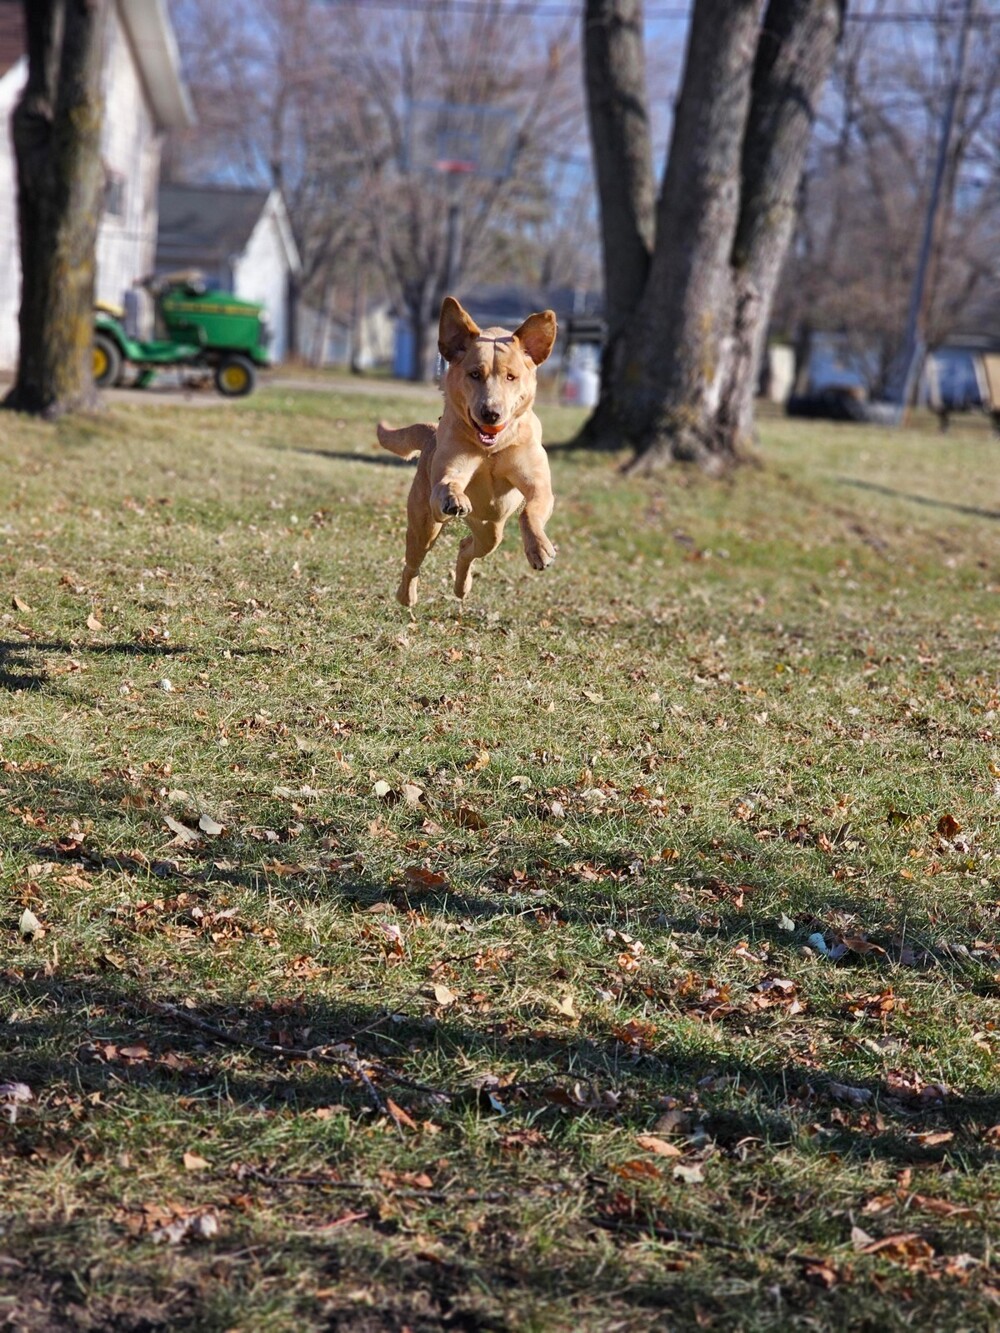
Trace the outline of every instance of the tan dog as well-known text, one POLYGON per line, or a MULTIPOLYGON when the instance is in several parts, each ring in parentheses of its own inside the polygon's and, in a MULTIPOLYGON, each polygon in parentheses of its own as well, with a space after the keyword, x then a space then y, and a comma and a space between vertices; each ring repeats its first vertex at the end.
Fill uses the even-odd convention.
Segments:
POLYGON ((541 425, 533 410, 537 367, 549 357, 556 337, 556 315, 550 310, 530 315, 514 333, 497 327, 481 331, 454 297, 446 297, 441 308, 438 348, 448 365, 443 384, 445 407, 438 425, 424 423, 394 430, 379 422, 377 432, 381 446, 405 459, 420 455, 417 473, 409 493, 405 563, 396 598, 406 607, 417 602, 418 570, 448 519, 462 516, 471 531, 460 543, 454 586, 455 595, 464 599, 472 585, 471 562, 487 555, 499 545, 507 519, 523 504, 520 520, 524 548, 529 563, 539 571, 550 564, 557 554, 544 529, 554 507, 548 461, 541 443, 541 425))

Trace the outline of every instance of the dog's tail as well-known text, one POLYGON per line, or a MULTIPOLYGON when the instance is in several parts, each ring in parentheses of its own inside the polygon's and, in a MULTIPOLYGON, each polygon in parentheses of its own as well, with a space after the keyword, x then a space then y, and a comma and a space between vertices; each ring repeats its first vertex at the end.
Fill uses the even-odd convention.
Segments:
POLYGON ((434 443, 436 439, 436 425, 429 423, 418 423, 398 429, 392 429, 382 421, 377 424, 377 438, 381 447, 403 459, 411 459, 418 456, 425 447, 434 443))

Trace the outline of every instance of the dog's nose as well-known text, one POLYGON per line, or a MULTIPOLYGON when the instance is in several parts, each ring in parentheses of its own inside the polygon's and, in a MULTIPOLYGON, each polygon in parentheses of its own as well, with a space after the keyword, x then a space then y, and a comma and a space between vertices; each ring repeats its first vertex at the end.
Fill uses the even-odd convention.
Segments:
POLYGON ((488 425, 495 425, 500 419, 501 413, 491 409, 483 408, 480 414, 484 423, 488 425))

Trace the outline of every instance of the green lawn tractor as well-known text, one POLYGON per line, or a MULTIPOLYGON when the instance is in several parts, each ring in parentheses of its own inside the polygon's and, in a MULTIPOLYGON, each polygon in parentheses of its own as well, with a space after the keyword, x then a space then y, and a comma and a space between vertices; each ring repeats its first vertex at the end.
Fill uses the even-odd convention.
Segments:
POLYGON ((123 383, 129 366, 138 369, 135 387, 146 387, 158 371, 170 368, 191 368, 197 377, 211 376, 219 393, 232 398, 250 394, 256 385, 257 367, 267 365, 270 334, 267 312, 260 304, 235 297, 229 292, 209 289, 200 273, 182 272, 144 280, 141 284, 153 297, 155 312, 155 337, 151 340, 136 340, 127 334, 122 311, 101 303, 95 308, 93 370, 95 383, 102 388, 123 383))

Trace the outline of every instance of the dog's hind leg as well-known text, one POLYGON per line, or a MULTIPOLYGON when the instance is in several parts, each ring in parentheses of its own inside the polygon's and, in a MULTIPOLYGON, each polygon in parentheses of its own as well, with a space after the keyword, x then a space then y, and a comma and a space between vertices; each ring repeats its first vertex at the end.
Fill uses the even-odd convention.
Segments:
POLYGON ((473 559, 480 559, 492 552, 499 545, 502 538, 505 520, 487 521, 467 518, 466 521, 471 530, 469 535, 464 538, 460 544, 455 574, 454 593, 458 598, 463 599, 468 595, 472 584, 472 572, 471 567, 473 559))
POLYGON ((418 573, 424 558, 433 545, 444 526, 435 520, 430 512, 427 502, 426 487, 419 484, 422 479, 418 476, 408 498, 408 524, 406 537, 404 566, 396 597, 403 606, 412 607, 418 600, 418 573))

